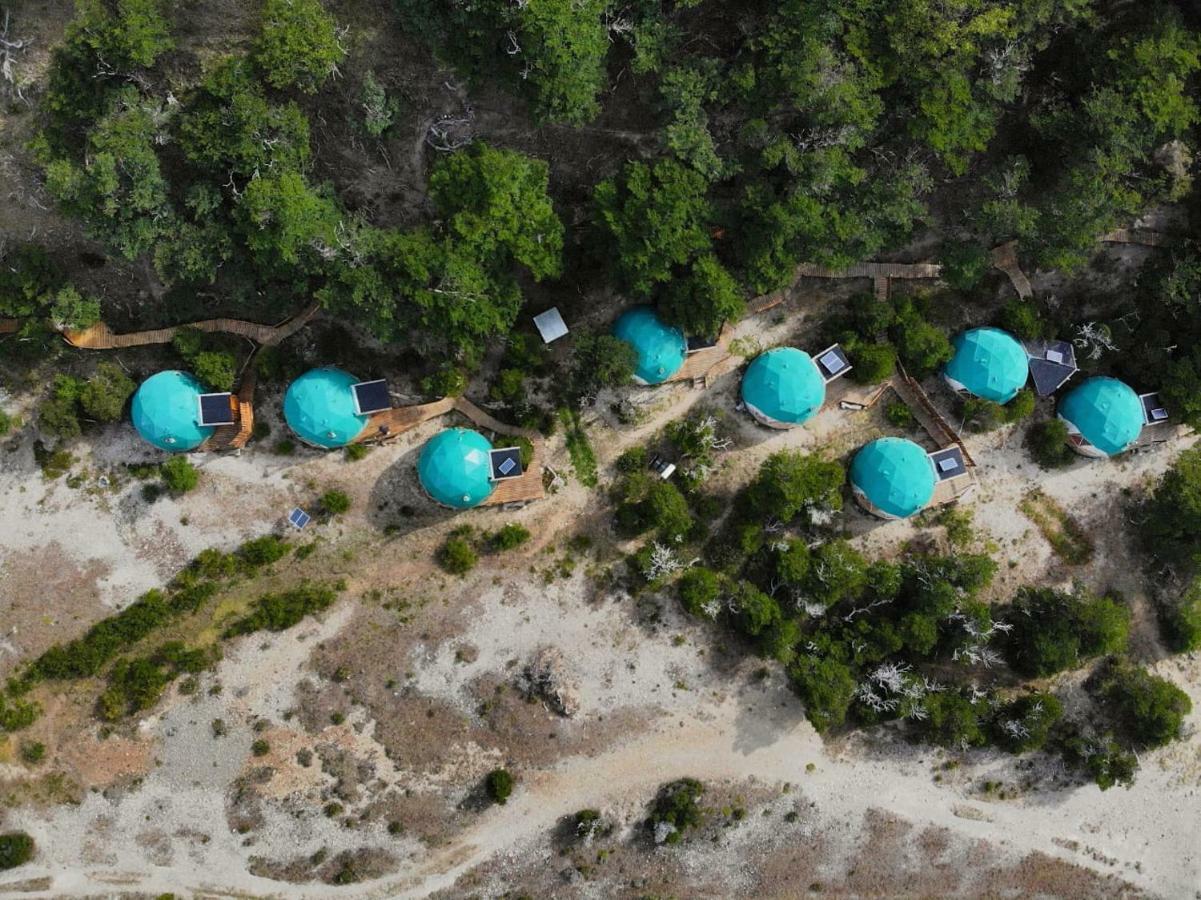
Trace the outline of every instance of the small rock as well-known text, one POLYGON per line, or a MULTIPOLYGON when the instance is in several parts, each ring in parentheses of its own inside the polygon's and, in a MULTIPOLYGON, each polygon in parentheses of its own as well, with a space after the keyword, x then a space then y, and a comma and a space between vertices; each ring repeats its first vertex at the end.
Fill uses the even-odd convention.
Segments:
POLYGON ((528 696, 542 700, 553 712, 565 717, 573 717, 579 710, 578 693, 572 684, 569 670, 561 650, 556 647, 544 647, 537 651, 529 662, 522 670, 517 679, 519 689, 528 696))

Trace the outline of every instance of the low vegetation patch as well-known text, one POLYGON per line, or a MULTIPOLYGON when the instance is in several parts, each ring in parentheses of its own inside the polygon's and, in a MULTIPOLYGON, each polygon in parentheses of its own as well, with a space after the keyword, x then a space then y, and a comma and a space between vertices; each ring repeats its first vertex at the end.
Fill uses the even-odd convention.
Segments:
POLYGON ((1019 509, 1034 523, 1057 555, 1065 562, 1071 565, 1082 565, 1092 560, 1094 553, 1093 541, 1084 528, 1055 501, 1040 490, 1034 490, 1019 503, 1019 509))

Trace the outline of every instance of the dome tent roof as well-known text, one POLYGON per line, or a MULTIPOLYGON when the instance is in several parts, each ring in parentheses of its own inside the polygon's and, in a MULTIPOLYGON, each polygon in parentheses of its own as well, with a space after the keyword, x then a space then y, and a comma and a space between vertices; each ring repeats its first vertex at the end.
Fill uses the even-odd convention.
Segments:
POLYGON ((195 449, 216 430, 212 427, 199 424, 199 396, 206 392, 199 381, 189 374, 181 371, 169 370, 159 372, 142 382, 133 398, 131 406, 131 418, 135 428, 144 439, 160 449, 176 452, 183 452, 195 449))
POLYGON ((998 403, 1007 403, 1021 390, 1029 377, 1029 361, 1025 350, 1019 341, 1007 332, 996 328, 975 328, 962 333, 952 341, 956 352, 943 371, 946 377, 974 395, 998 403))
POLYGON ((319 447, 334 448, 349 444, 367 424, 369 416, 356 414, 352 386, 359 382, 355 376, 334 367, 312 369, 293 381, 286 390, 284 401, 284 416, 290 428, 305 442, 319 447))
POLYGON ((641 305, 629 309, 620 316, 613 327, 613 335, 633 346, 637 355, 635 378, 645 384, 659 384, 671 377, 683 364, 687 351, 687 342, 682 332, 664 323, 650 306, 641 305))
POLYGON ((826 392, 825 382, 815 363, 807 353, 793 347, 781 347, 764 352, 752 361, 742 380, 741 397, 754 414, 771 422, 798 425, 807 421, 815 415, 824 403, 826 392))
POLYGON ((1090 378, 1068 393, 1059 404, 1058 414, 1078 431, 1094 447, 1108 455, 1120 454, 1138 438, 1144 422, 1143 404, 1133 389, 1118 379, 1098 376, 1090 378))
POLYGON ((913 442, 902 438, 886 437, 869 442, 857 452, 851 464, 849 475, 852 487, 861 494, 870 506, 887 516, 903 518, 913 515, 925 507, 933 496, 936 480, 934 469, 925 450, 913 442))
POLYGON ((419 478, 424 489, 437 502, 446 506, 462 509, 474 507, 487 499, 496 486, 491 479, 490 452, 493 446, 484 436, 474 430, 463 428, 449 428, 440 432, 428 441, 422 449, 417 465, 419 478))

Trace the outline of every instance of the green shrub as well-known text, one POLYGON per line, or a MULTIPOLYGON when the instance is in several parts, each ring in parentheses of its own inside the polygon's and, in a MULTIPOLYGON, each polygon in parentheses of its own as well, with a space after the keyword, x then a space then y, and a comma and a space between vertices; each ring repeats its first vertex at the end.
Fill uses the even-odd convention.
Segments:
POLYGON ((40 715, 40 707, 35 703, 9 697, 6 693, 0 690, 0 732, 9 732, 21 730, 30 726, 40 715))
POLYGON ((274 87, 281 89, 294 87, 306 93, 315 93, 326 79, 333 73, 345 54, 338 40, 336 23, 317 0, 266 0, 263 13, 263 30, 257 45, 256 60, 265 80, 274 87))
POLYGON ((950 360, 954 351, 945 331, 931 324, 925 319, 917 301, 906 297, 898 306, 897 320, 891 331, 891 336, 896 346, 899 358, 913 377, 921 379, 932 373, 950 360))
POLYGON ((685 571, 678 581, 678 589, 681 603, 688 612, 695 616, 711 619, 716 617, 715 607, 721 590, 721 579, 716 573, 709 569, 701 567, 691 567, 685 571))
POLYGON ((26 742, 21 745, 20 752, 21 758, 26 764, 35 765, 39 763, 45 758, 46 750, 45 745, 40 742, 26 742))
POLYGON ((233 354, 225 352, 205 351, 199 353, 190 361, 193 372, 198 380, 215 392, 227 392, 233 390, 237 375, 237 364, 233 354))
POLYGON ((1023 696, 1000 707, 996 712, 990 726, 993 740, 1011 753, 1021 753, 1042 749, 1046 744, 1053 729, 1063 715, 1063 704, 1051 693, 1037 693, 1023 696))
POLYGON ((649 454, 644 446, 636 446, 628 449, 619 456, 615 462, 616 469, 623 474, 629 474, 645 471, 649 463, 649 454))
POLYGON ((788 667, 788 672, 794 687, 804 704, 806 716, 815 729, 820 733, 843 725, 857 688, 856 678, 852 670, 844 663, 830 656, 818 657, 811 655, 798 656, 788 667))
POLYGON ((1036 404, 1036 398, 1034 392, 1027 388, 1023 388, 1003 407, 1005 412, 1005 420, 1010 423, 1015 423, 1028 418, 1033 414, 1036 404))
POLYGON ((745 491, 744 500, 749 515, 757 521, 766 522, 772 520, 787 523, 814 508, 837 510, 842 508, 842 488, 845 481, 845 473, 840 463, 827 461, 814 454, 804 454, 797 451, 780 451, 773 454, 762 464, 756 478, 745 491))
POLYGON ((981 701, 974 701, 952 690, 928 693, 923 701, 928 715, 926 719, 920 721, 918 727, 926 739, 941 746, 958 749, 974 746, 981 746, 988 742, 984 729, 983 716, 987 710, 987 705, 981 701))
POLYGON ((701 825, 703 821, 703 812, 698 802, 705 792, 703 784, 694 778, 684 778, 666 784, 661 787, 652 806, 649 824, 658 841, 673 844, 679 843, 686 832, 701 825))
POLYGON ((514 549, 529 541, 531 537, 529 530, 517 523, 508 523, 493 534, 489 541, 490 546, 493 551, 500 552, 514 549))
POLYGON ((1190 652, 1201 648, 1201 577, 1194 577, 1191 583, 1175 603, 1161 607, 1160 614, 1160 622, 1166 641, 1173 650, 1180 653, 1190 652))
POLYGON ((942 278, 956 290, 969 291, 978 286, 991 265, 988 252, 983 246, 969 242, 949 242, 943 246, 940 255, 942 266, 942 278))
POLYGON ((283 631, 299 623, 308 615, 322 611, 332 605, 338 595, 332 586, 305 582, 298 586, 278 593, 264 594, 255 601, 249 614, 237 620, 225 629, 224 636, 229 637, 246 634, 261 630, 283 631))
POLYGON ((1027 447, 1032 457, 1039 466, 1049 469, 1060 468, 1069 464, 1074 458, 1074 453, 1068 444, 1068 429, 1066 423, 1057 417, 1036 423, 1030 428, 1027 438, 1027 447))
POLYGON ((265 739, 259 738, 254 741, 251 746, 251 752, 256 757, 266 756, 270 751, 270 743, 265 739))
POLYGON ((1093 689, 1103 704, 1112 715, 1130 744, 1137 749, 1150 749, 1162 746, 1179 737, 1184 719, 1193 710, 1189 695, 1170 682, 1128 661, 1113 660, 1099 673, 1093 689))
POLYGON ((199 482, 199 472, 187 458, 182 456, 173 456, 161 465, 162 478, 168 489, 174 494, 179 495, 193 490, 199 482))
POLYGON ((348 495, 343 491, 334 489, 325 492, 319 499, 319 505, 327 515, 334 516, 346 513, 351 507, 351 501, 348 495))
POLYGON ((286 541, 273 535, 265 535, 243 543, 235 552, 245 565, 253 569, 268 565, 281 559, 288 554, 288 545, 286 541))
POLYGON ((0 835, 0 870, 13 869, 26 863, 35 855, 35 843, 32 837, 23 832, 9 832, 0 835))
POLYGON ((19 420, 15 417, 0 409, 0 437, 7 435, 13 428, 19 426, 19 420))
POLYGON ((296 445, 294 441, 290 439, 282 439, 274 444, 271 451, 277 455, 285 456, 289 456, 293 455, 296 449, 296 445))
POLYGON ((136 385, 116 363, 102 362, 97 368, 97 372, 82 388, 79 396, 80 404, 87 415, 100 422, 114 422, 119 420, 122 416, 126 402, 136 389, 136 385))
POLYGON ((866 385, 879 383, 891 377, 896 370, 897 354, 893 346, 887 343, 861 343, 855 342, 847 346, 848 356, 853 367, 849 373, 851 378, 858 383, 866 385))
POLYGON ((1005 411, 1004 407, 988 399, 971 396, 963 399, 962 414, 965 426, 975 432, 986 432, 994 430, 1005 423, 1005 411))
POLYGON ((438 552, 438 563, 450 574, 461 575, 466 573, 475 567, 478 562, 478 557, 470 542, 464 536, 452 535, 446 541, 438 552))
POLYGON ((371 449, 369 445, 364 443, 355 443, 347 446, 344 451, 347 462, 355 462, 360 461, 368 455, 371 449))
POLYGON ((1068 594, 1048 588, 1027 587, 1019 591, 1006 616, 1011 629, 1006 638, 1005 648, 1009 663, 1020 673, 1033 677, 1043 677, 1076 667, 1088 658, 1121 651, 1125 648, 1130 624, 1130 613, 1127 607, 1108 597, 1095 597, 1086 593, 1068 594))
POLYGON ((896 309, 887 299, 880 299, 872 292, 863 292, 851 297, 848 304, 849 308, 851 325, 858 336, 869 342, 877 340, 893 326, 896 320, 896 309))
POLYGON ((1021 339, 1032 340, 1044 337, 1047 331, 1047 327, 1034 303, 1015 298, 1007 303, 1001 310, 1000 319, 1001 327, 1009 331, 1021 339))
POLYGON ((486 788, 489 797, 497 804, 504 805, 512 793, 514 782, 513 776, 505 768, 497 768, 488 773, 485 780, 486 788))
POLYGON ((916 424, 915 418, 912 412, 905 403, 899 401, 895 401, 888 404, 885 410, 885 417, 888 422, 895 427, 908 430, 914 428, 916 424))

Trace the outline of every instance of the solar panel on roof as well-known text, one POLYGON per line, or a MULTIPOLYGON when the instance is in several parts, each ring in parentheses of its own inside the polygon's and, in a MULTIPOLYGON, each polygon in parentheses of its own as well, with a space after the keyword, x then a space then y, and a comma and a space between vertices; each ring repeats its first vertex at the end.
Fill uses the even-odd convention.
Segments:
POLYGON ((291 525, 299 530, 303 529, 311 520, 311 516, 300 508, 295 508, 289 513, 288 520, 291 525))
POLYGON ((1064 356, 1059 350, 1048 349, 1045 354, 1045 358, 1049 361, 1054 363, 1061 364, 1064 362, 1064 356))
POLYGON ((233 424, 235 421, 230 393, 211 393, 199 395, 199 424, 207 426, 212 426, 233 424))
POLYGON ((833 351, 829 351, 820 358, 822 365, 831 373, 839 371, 844 365, 843 361, 837 352, 833 351))
POLYGON ((958 447, 951 446, 930 454, 930 458, 934 466, 939 479, 944 480, 952 478, 965 473, 966 469, 962 453, 958 447))
POLYGON ((385 379, 358 383, 352 386, 356 411, 360 416, 386 410, 391 408, 391 400, 385 379))
POLYGON ((517 447, 493 449, 490 453, 491 474, 494 480, 517 477, 522 475, 521 450, 517 447))

